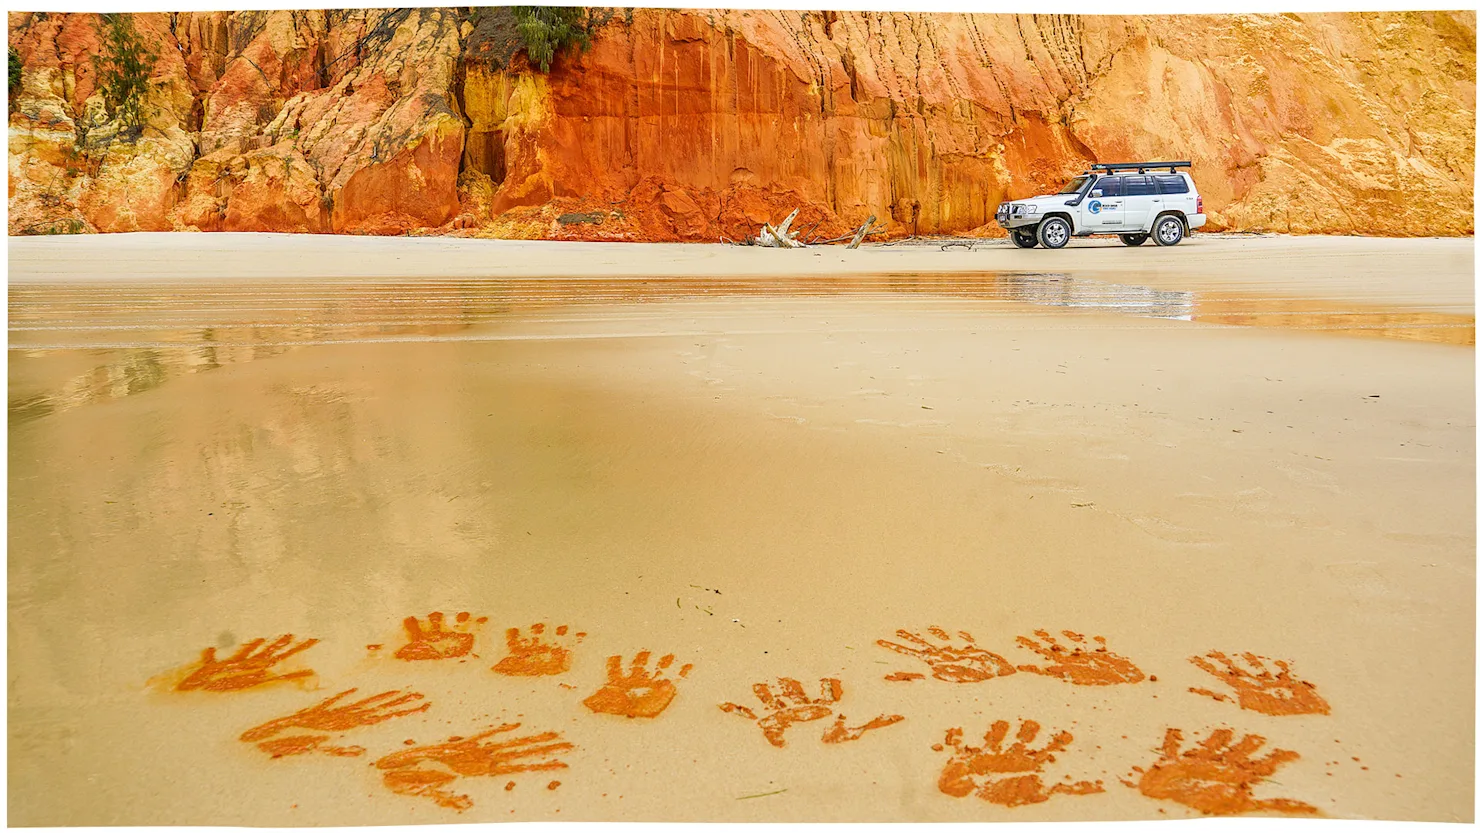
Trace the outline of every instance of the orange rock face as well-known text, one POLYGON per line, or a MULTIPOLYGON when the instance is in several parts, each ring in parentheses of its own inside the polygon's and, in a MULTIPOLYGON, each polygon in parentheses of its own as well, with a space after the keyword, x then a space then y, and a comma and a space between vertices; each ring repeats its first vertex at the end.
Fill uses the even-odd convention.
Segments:
POLYGON ((998 202, 1053 190, 1093 160, 1189 158, 1213 229, 1393 235, 1473 234, 1475 15, 1471 12, 1101 17, 762 11, 618 10, 599 25, 589 51, 560 54, 548 75, 529 70, 506 10, 405 9, 138 14, 133 24, 158 49, 146 127, 137 142, 117 141, 90 64, 99 44, 97 15, 12 13, 8 32, 25 70, 10 112, 10 232, 170 230, 476 234, 501 237, 670 241, 739 239, 799 208, 793 227, 812 237, 840 236, 873 214, 890 235, 985 232, 998 202))

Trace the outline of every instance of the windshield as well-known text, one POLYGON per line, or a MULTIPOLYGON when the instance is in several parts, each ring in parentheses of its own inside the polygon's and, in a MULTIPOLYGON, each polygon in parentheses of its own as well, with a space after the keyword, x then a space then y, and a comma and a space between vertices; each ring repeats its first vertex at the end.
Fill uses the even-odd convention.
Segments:
POLYGON ((1089 175, 1083 175, 1074 178, 1071 182, 1066 185, 1064 189, 1059 192, 1059 195, 1067 195, 1080 193, 1091 179, 1089 175))

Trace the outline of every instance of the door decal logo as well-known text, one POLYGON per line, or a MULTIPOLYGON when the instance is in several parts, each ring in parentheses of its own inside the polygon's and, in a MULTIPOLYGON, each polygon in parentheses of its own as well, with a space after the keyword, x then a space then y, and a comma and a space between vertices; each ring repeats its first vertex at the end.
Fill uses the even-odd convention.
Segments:
POLYGON ((1097 214, 1101 211, 1102 205, 1099 200, 1092 200, 1088 205, 1088 209, 1091 214, 1097 214))

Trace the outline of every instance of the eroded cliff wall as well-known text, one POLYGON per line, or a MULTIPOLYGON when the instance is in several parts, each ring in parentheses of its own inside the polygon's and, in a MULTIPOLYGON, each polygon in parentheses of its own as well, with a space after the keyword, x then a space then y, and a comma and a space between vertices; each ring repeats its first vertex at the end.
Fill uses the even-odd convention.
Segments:
POLYGON ((1212 227, 1241 230, 1397 235, 1472 234, 1475 109, 1475 16, 1473 12, 1132 17, 744 11, 607 10, 589 51, 561 54, 548 75, 530 71, 503 8, 137 14, 133 25, 158 47, 145 131, 135 143, 119 139, 99 95, 91 60, 100 40, 97 14, 11 13, 8 32, 25 70, 10 107, 10 232, 234 230, 357 233, 445 233, 564 239, 711 240, 740 237, 800 206, 799 227, 839 235, 871 213, 888 222, 890 234, 983 233, 997 202, 1053 189, 1094 160, 1191 158, 1212 227))

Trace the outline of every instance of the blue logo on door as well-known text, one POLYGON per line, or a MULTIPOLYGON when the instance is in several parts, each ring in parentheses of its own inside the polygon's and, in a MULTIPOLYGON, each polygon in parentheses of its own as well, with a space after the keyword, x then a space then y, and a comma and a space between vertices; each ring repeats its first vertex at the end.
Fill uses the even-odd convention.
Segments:
POLYGON ((1088 205, 1088 209, 1091 214, 1097 214, 1101 211, 1102 205, 1099 200, 1092 200, 1088 205))

